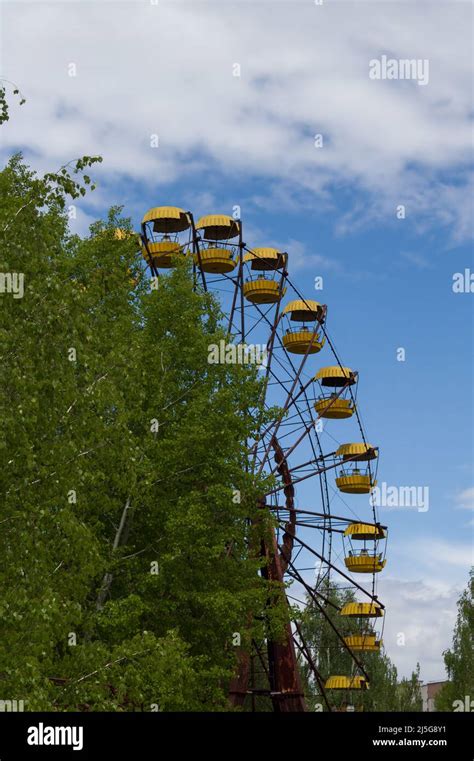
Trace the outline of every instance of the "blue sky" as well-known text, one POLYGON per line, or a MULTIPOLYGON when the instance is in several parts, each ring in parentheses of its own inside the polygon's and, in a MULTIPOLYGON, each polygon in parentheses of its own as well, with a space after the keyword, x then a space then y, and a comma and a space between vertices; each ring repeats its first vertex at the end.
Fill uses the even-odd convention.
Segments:
MULTIPOLYGON (((333 2, 318 6, 310 2, 141 2, 4 2, 0 2, 1 75, 17 83, 28 101, 21 109, 13 106, 11 123, 2 129, 2 157, 20 147, 36 168, 48 170, 84 153, 102 154, 98 192, 79 204, 74 227, 81 232, 112 203, 122 204, 137 226, 143 213, 153 205, 176 204, 200 213, 229 212, 239 203, 249 245, 277 245, 288 251, 290 277, 305 295, 328 304, 328 329, 345 363, 360 371, 359 402, 368 438, 381 449, 379 479, 393 485, 429 486, 429 511, 381 510, 381 521, 390 525, 388 564, 379 583, 379 596, 387 604, 386 648, 402 674, 408 674, 419 659, 425 681, 444 677, 441 651, 450 644, 457 597, 468 580, 473 528, 473 293, 453 294, 453 274, 474 267, 472 256, 472 44, 468 38, 472 11, 469 3, 333 2), (430 80, 425 87, 414 81, 370 81, 368 62, 384 53, 392 57, 429 60, 430 80), (323 275, 324 291, 313 291, 314 277, 323 275), (396 219, 397 205, 405 204, 406 219, 396 219), (397 347, 406 349, 406 362, 397 362, 397 347), (323 148, 314 147, 314 134, 323 134, 323 148), (398 632, 406 633, 405 647, 395 644, 398 632), (151 148, 150 138, 159 135, 159 148, 151 148)), ((351 421, 335 422, 331 432, 341 441, 358 440, 351 421)), ((307 482, 298 492, 300 507, 315 497, 307 482)), ((310 361, 315 370, 325 363, 324 353, 310 361)), ((355 497, 362 510, 368 509, 364 497, 355 497)))

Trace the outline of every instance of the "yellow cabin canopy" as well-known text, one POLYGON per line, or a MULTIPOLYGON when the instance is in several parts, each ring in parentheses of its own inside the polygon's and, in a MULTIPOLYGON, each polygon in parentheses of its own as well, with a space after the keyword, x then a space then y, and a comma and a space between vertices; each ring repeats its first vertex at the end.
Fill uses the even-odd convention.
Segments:
POLYGON ((314 380, 320 380, 322 385, 329 386, 338 387, 346 385, 353 385, 356 381, 355 373, 350 368, 337 366, 328 366, 320 369, 316 375, 314 380))
POLYGON ((153 222, 153 228, 155 232, 164 234, 181 232, 189 228, 190 224, 190 219, 188 214, 182 209, 178 207, 166 206, 155 207, 147 211, 142 220, 142 224, 149 222, 153 222))
POLYGON ((282 268, 285 262, 285 254, 277 249, 269 247, 262 247, 258 248, 254 248, 243 256, 243 262, 251 262, 251 268, 254 270, 276 270, 282 268))
POLYGON ((196 225, 196 230, 203 230, 204 234, 204 238, 211 240, 225 240, 233 238, 237 236, 239 232, 239 226, 238 221, 229 216, 216 214, 214 215, 207 215, 200 218, 196 225))
POLYGON ((362 602, 349 602, 344 605, 340 612, 341 617, 342 616, 368 618, 375 617, 382 617, 384 614, 383 608, 378 603, 370 602, 372 603, 362 602))
POLYGON ((378 456, 375 448, 371 444, 357 443, 347 443, 340 446, 336 452, 336 456, 345 459, 356 459, 360 461, 366 461, 374 459, 378 456), (356 454, 358 458, 355 458, 356 454))
POLYGON ((283 314, 289 314, 292 321, 318 321, 322 318, 323 308, 321 304, 313 300, 304 300, 294 300, 288 303, 283 310, 283 314))
POLYGON ((352 690, 353 689, 368 689, 369 687, 368 681, 362 676, 349 677, 349 676, 338 675, 336 676, 331 676, 326 680, 325 687, 327 689, 352 690))
POLYGON ((386 531, 381 526, 377 525, 362 523, 353 523, 348 525, 344 532, 344 536, 349 536, 353 539, 365 540, 386 538, 386 531))

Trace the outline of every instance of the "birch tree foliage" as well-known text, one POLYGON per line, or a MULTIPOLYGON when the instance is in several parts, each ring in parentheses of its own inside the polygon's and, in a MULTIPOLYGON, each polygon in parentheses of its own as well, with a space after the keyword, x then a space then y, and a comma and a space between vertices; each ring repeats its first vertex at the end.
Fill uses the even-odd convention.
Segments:
POLYGON ((471 568, 469 580, 458 601, 458 609, 451 647, 443 653, 448 679, 436 697, 436 709, 444 711, 463 710, 472 711, 474 704, 474 609, 473 601, 474 593, 474 568, 471 568))
MULTIPOLYGON (((226 687, 234 668, 238 642, 246 647, 253 636, 262 637, 262 612, 270 591, 258 573, 257 533, 269 528, 255 519, 257 499, 265 485, 246 474, 247 443, 255 434, 255 411, 261 401, 261 386, 255 367, 208 364, 208 346, 224 337, 219 307, 211 297, 195 289, 186 263, 159 280, 158 289, 151 290, 143 269, 131 224, 116 207, 82 239, 69 233, 68 206, 93 182, 84 172, 99 159, 87 156, 59 173, 38 177, 17 154, 0 173, 0 252, 2 280, 1 354, 0 525, 0 682, 4 699, 25 700, 27 710, 226 710, 226 687), (23 297, 13 291, 14 275, 23 276, 23 297)), ((281 610, 275 612, 276 626, 283 618, 281 610)))

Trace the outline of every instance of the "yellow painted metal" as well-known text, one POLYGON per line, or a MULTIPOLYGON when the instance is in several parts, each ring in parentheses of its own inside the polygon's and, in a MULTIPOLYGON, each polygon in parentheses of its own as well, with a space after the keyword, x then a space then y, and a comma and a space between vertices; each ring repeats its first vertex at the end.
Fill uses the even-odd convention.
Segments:
POLYGON ((321 368, 315 376, 315 380, 320 380, 322 385, 329 386, 334 386, 353 385, 356 381, 353 371, 349 367, 331 366, 321 368))
POLYGON ((365 555, 363 550, 362 553, 357 555, 351 555, 345 558, 345 564, 348 569, 349 570, 354 573, 378 573, 385 567, 386 561, 381 555, 370 555, 367 550, 365 555))
POLYGON ((130 238, 136 236, 136 232, 132 231, 125 230, 121 228, 116 228, 114 231, 114 238, 120 240, 122 240, 130 238))
POLYGON ((379 651, 382 644, 382 640, 377 640, 375 632, 374 634, 352 635, 344 637, 345 644, 353 650, 358 651, 379 651))
POLYGON ((299 300, 294 300, 288 303, 283 310, 282 314, 289 314, 292 321, 315 321, 320 319, 322 315, 322 305, 314 300, 305 300, 297 299, 299 300))
POLYGON ((351 400, 342 398, 336 398, 332 399, 327 397, 318 399, 315 404, 316 411, 320 417, 330 419, 343 419, 351 417, 354 413, 355 409, 351 400))
POLYGON ((268 270, 277 270, 284 266, 285 260, 285 254, 277 249, 269 247, 261 247, 253 249, 244 255, 243 260, 245 262, 251 262, 251 269, 263 271, 268 270))
POLYGON ((351 475, 343 475, 336 478, 335 481, 337 487, 341 492, 351 494, 368 494, 376 486, 377 482, 367 474, 353 474, 351 475))
POLYGON ((344 605, 340 612, 341 616, 368 618, 373 618, 382 617, 384 614, 383 608, 377 603, 371 602, 372 603, 362 602, 349 602, 344 605))
POLYGON ((250 302, 259 304, 274 303, 278 302, 286 292, 285 288, 280 294, 280 284, 278 281, 262 278, 260 279, 250 280, 244 283, 243 289, 244 297, 250 302))
POLYGON ((182 209, 178 207, 166 206, 152 208, 146 212, 142 220, 142 224, 149 222, 153 222, 153 228, 155 232, 166 234, 184 231, 190 227, 190 219, 187 213, 182 209))
POLYGON ((292 332, 285 333, 283 336, 283 344, 288 352, 298 354, 306 354, 304 353, 313 354, 319 352, 325 344, 325 338, 321 339, 320 335, 312 330, 302 328, 301 330, 292 332))
POLYGON ((356 676, 352 677, 343 675, 338 675, 334 676, 331 676, 326 680, 325 689, 337 689, 341 690, 364 689, 368 689, 369 687, 368 681, 362 676, 356 676))
POLYGON ((365 461, 375 459, 377 456, 377 452, 371 444, 357 443, 347 443, 340 446, 336 452, 336 457, 351 458, 358 454, 357 461, 365 461))
POLYGON ((386 532, 381 526, 357 522, 348 525, 344 532, 344 536, 349 536, 353 539, 366 540, 381 539, 386 537, 386 532))
POLYGON ((175 266, 175 256, 181 253, 181 246, 176 242, 167 240, 167 241, 152 242, 148 243, 148 249, 150 253, 149 258, 146 248, 142 246, 142 256, 148 261, 151 256, 152 264, 157 268, 170 268, 175 266))
POLYGON ((233 238, 237 236, 239 231, 239 227, 237 221, 230 216, 215 214, 201 217, 196 224, 196 230, 204 230, 204 238, 211 240, 225 240, 233 238))
POLYGON ((132 272, 131 268, 127 268, 127 275, 129 275, 129 282, 132 287, 135 287, 138 283, 139 282, 138 278, 134 277, 131 277, 133 273, 132 272))
POLYGON ((200 252, 201 265, 199 265, 199 258, 197 254, 194 255, 194 260, 197 266, 200 266, 203 271, 208 273, 223 274, 231 272, 235 268, 237 263, 233 256, 232 250, 224 248, 215 248, 202 249, 200 252))

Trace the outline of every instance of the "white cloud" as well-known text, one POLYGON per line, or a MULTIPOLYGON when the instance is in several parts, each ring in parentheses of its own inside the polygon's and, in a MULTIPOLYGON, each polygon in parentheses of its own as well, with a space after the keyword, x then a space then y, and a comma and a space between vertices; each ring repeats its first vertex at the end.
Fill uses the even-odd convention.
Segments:
POLYGON ((429 681, 444 677, 443 650, 450 647, 457 610, 456 603, 468 580, 470 568, 473 562, 473 545, 471 541, 451 541, 430 536, 426 536, 408 541, 393 543, 387 568, 388 575, 382 574, 378 582, 379 598, 387 608, 384 641, 389 655, 403 676, 409 675, 418 661, 421 666, 422 680, 429 681), (400 632, 405 634, 405 646, 397 644, 397 636, 400 632), (390 575, 390 568, 396 569, 400 577, 395 578, 390 575))
POLYGON ((1 3, 3 55, 1 65, 3 75, 19 84, 28 101, 21 109, 12 108, 12 123, 2 128, 3 150, 25 146, 37 165, 50 168, 82 153, 101 153, 105 162, 94 174, 103 177, 103 194, 96 197, 111 200, 118 180, 132 178, 143 193, 160 196, 160 187, 177 179, 202 184, 202 192, 218 196, 241 178, 264 180, 269 192, 255 191, 252 202, 304 207, 319 213, 332 209, 333 192, 341 188, 369 195, 338 220, 340 232, 382 217, 395 222, 395 205, 405 203, 408 217, 423 231, 433 220, 448 225, 459 239, 471 233, 469 177, 462 169, 470 155, 470 9, 467 3, 330 3, 319 6, 309 3, 287 2, 276 3, 168 2, 157 3, 1 3), (368 61, 384 52, 397 57, 430 58, 430 84, 424 88, 407 81, 373 81, 368 78, 368 61), (314 148, 314 134, 324 134, 325 148, 314 148), (159 134, 160 148, 150 148, 150 135, 159 134), (232 64, 241 64, 241 77, 232 77, 232 64), (67 76, 70 62, 77 66, 77 77, 67 76))
POLYGON ((327 271, 339 270, 340 266, 337 261, 321 254, 308 251, 306 245, 300 241, 292 238, 285 241, 278 241, 274 244, 278 249, 288 252, 291 259, 291 270, 294 272, 312 267, 315 276, 327 271))
POLYGON ((451 646, 456 614, 456 604, 463 586, 447 584, 434 578, 414 580, 388 578, 380 580, 378 587, 379 597, 386 607, 386 616, 383 640, 388 654, 397 667, 400 676, 409 676, 419 661, 422 681, 432 681, 446 678, 442 655, 443 651, 451 646), (398 644, 403 641, 399 635, 404 634, 404 645, 398 644))
POLYGON ((464 490, 457 494, 455 500, 457 504, 460 508, 470 510, 474 510, 474 487, 471 487, 464 490))
POLYGON ((426 535, 421 537, 416 537, 411 540, 406 540, 396 545, 396 562, 406 568, 411 568, 415 574, 420 574, 425 578, 437 578, 441 568, 443 572, 443 582, 448 583, 457 583, 467 575, 471 566, 474 562, 473 554, 474 548, 472 541, 451 541, 433 536, 426 535))
POLYGON ((401 257, 414 266, 418 269, 423 270, 430 268, 430 263, 428 259, 424 256, 416 252, 410 251, 401 251, 401 257))

